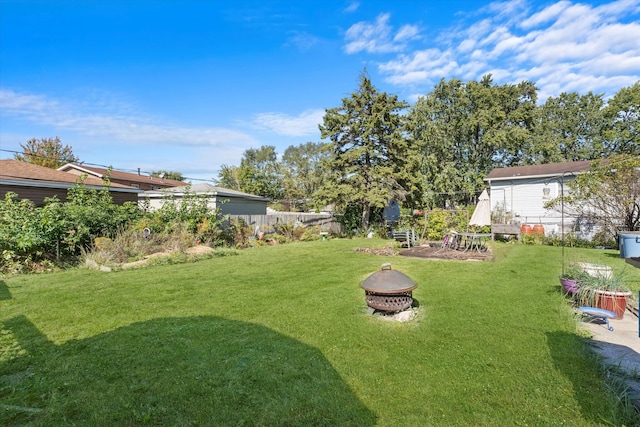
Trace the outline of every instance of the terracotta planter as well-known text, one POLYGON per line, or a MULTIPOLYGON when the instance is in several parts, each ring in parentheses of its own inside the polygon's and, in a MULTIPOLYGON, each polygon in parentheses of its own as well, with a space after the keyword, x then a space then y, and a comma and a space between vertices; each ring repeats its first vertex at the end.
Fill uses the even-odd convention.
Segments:
POLYGON ((595 307, 611 311, 617 313, 618 319, 622 319, 626 310, 627 300, 631 293, 629 292, 601 291, 597 291, 595 295, 595 307))
POLYGON ((579 286, 576 280, 567 278, 560 277, 559 279, 561 284, 563 288, 567 293, 572 294, 577 293, 579 289, 579 286))

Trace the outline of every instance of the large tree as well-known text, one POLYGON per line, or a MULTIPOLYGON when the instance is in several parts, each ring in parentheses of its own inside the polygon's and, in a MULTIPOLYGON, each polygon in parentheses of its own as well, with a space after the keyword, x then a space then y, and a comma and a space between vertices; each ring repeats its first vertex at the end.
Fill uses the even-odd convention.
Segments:
POLYGON ((431 93, 417 101, 408 115, 408 133, 412 143, 410 164, 414 171, 413 176, 421 177, 421 181, 413 181, 412 196, 415 205, 427 208, 470 203, 484 186, 483 178, 492 168, 518 165, 527 161, 526 149, 531 142, 535 124, 536 88, 533 83, 524 81, 516 85, 494 85, 490 75, 486 75, 479 82, 473 81, 465 83, 457 79, 441 80, 431 93))
POLYGON ((67 145, 63 146, 58 136, 54 138, 43 138, 39 139, 33 138, 28 140, 26 144, 20 144, 23 150, 23 154, 15 154, 14 159, 33 164, 55 169, 67 163, 79 162, 79 160, 73 153, 72 148, 67 145))
POLYGON ((251 148, 245 151, 242 159, 240 165, 239 175, 242 187, 242 191, 274 199, 280 199, 282 192, 282 186, 280 172, 280 165, 277 158, 277 154, 274 146, 263 146, 258 149, 251 148))
POLYGON ((291 146, 286 149, 282 157, 281 166, 284 191, 283 198, 291 201, 296 205, 304 205, 311 200, 312 196, 320 187, 324 181, 326 173, 325 169, 321 166, 322 160, 327 156, 327 152, 322 148, 327 144, 309 142, 296 146, 291 146))
POLYGON ((597 95, 590 92, 584 95, 580 95, 575 92, 563 92, 557 97, 549 97, 539 109, 539 119, 534 148, 530 154, 535 163, 547 163, 597 159, 605 154, 603 145, 602 132, 604 124, 603 107, 604 103, 602 95, 597 95))
POLYGON ((274 146, 263 146, 258 149, 250 148, 245 151, 241 160, 240 166, 234 166, 222 165, 218 175, 218 184, 226 188, 271 198, 272 199, 279 199, 282 195, 282 181, 281 177, 280 166, 274 146))
POLYGON ((604 133, 606 144, 606 148, 609 153, 640 155, 640 80, 630 87, 622 88, 608 103, 604 111, 604 114, 607 120, 607 125, 604 133))
POLYGON ((342 106, 327 110, 320 128, 322 139, 329 138, 328 157, 324 167, 331 172, 315 196, 323 202, 335 204, 336 208, 343 211, 350 207, 357 206, 360 210, 360 226, 364 229, 368 229, 371 209, 385 207, 391 199, 403 199, 406 192, 400 183, 399 175, 406 156, 407 141, 402 134, 404 123, 402 111, 409 106, 406 102, 398 100, 398 96, 378 92, 366 74, 362 72, 358 90, 350 96, 342 99, 342 106))
POLYGON ((230 165, 223 164, 218 174, 218 178, 216 181, 217 185, 225 188, 234 190, 238 191, 242 191, 242 186, 240 180, 240 172, 238 166, 230 165))

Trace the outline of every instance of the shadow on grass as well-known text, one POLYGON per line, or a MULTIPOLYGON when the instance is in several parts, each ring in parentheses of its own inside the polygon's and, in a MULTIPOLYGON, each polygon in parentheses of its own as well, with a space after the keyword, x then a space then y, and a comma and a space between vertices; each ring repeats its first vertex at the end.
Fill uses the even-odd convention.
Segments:
POLYGON ((608 418, 616 418, 615 412, 616 408, 607 407, 605 396, 606 392, 601 378, 599 374, 594 375, 594 370, 598 371, 597 363, 586 358, 582 352, 586 351, 584 339, 574 334, 559 331, 546 333, 547 341, 556 369, 560 371, 571 381, 575 399, 580 406, 581 412, 586 420, 592 420, 594 425, 599 424, 608 418), (601 402, 603 406, 594 405, 593 402, 601 402))
POLYGON ((12 298, 11 294, 8 287, 4 281, 0 279, 0 301, 4 300, 8 300, 12 298))
POLYGON ((13 337, 15 351, 0 357, 0 424, 5 425, 129 425, 352 425, 362 426, 375 425, 376 417, 363 404, 318 350, 260 325, 207 316, 201 317, 159 319, 138 323, 86 339, 73 340, 61 345, 53 344, 24 316, 1 323, 1 335, 13 337))
POLYGON ((619 251, 618 253, 606 253, 605 256, 611 258, 621 258, 620 255, 619 251))

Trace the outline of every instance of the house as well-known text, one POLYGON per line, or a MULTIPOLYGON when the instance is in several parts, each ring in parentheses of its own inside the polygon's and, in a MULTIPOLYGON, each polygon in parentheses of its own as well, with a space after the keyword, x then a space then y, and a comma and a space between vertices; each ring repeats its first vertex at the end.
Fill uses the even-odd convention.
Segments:
MULTIPOLYGON (((2 159, 0 163, 0 197, 4 199, 7 192, 15 192, 20 199, 28 199, 41 206, 46 198, 56 196, 62 201, 67 201, 67 190, 74 187, 81 176, 57 170, 12 159, 2 159)), ((109 190, 115 204, 122 204, 127 201, 138 202, 138 194, 143 191, 128 186, 111 182, 109 190)), ((92 176, 87 176, 83 183, 87 188, 102 190, 105 186, 102 179, 92 176)))
POLYGON ((164 203, 172 198, 177 201, 182 200, 187 194, 193 194, 207 197, 210 209, 214 209, 219 208, 221 213, 225 215, 266 215, 268 198, 262 197, 224 188, 218 187, 208 183, 201 183, 186 187, 184 186, 146 191, 139 195, 141 203, 148 201, 149 210, 153 211, 159 209, 164 203))
POLYGON ((567 192, 567 184, 577 176, 590 170, 590 161, 576 161, 572 162, 534 165, 493 169, 484 179, 488 184, 490 189, 491 209, 494 218, 492 230, 495 234, 509 227, 501 227, 502 224, 510 224, 519 230, 522 226, 542 225, 546 235, 559 235, 574 231, 582 238, 589 238, 594 231, 589 227, 581 227, 580 219, 569 215, 560 207, 553 209, 547 209, 543 206, 549 201, 567 192))
POLYGON ((58 170, 77 175, 81 175, 85 174, 102 180, 108 176, 111 183, 116 183, 146 191, 187 185, 187 183, 181 181, 166 179, 145 175, 141 175, 138 168, 138 174, 81 165, 72 163, 68 163, 58 168, 58 170))

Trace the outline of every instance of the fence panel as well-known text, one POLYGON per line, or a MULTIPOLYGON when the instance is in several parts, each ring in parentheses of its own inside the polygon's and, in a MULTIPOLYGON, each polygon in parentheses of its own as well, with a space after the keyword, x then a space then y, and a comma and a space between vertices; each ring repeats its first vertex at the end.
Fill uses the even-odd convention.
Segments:
POLYGON ((268 233, 273 231, 273 225, 284 223, 291 224, 295 227, 311 227, 318 226, 321 231, 326 231, 331 233, 338 234, 342 232, 342 227, 331 214, 327 214, 299 213, 278 213, 266 215, 229 215, 233 219, 242 219, 247 225, 252 227, 256 232, 261 231, 268 233))

